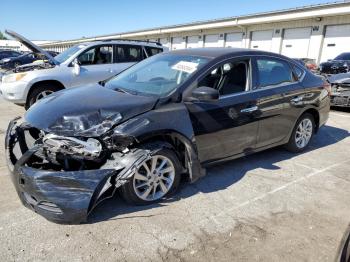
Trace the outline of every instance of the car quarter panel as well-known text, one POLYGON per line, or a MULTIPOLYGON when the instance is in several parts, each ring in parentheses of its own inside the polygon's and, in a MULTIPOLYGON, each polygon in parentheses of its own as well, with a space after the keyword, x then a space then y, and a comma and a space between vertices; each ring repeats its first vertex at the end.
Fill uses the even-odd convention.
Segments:
POLYGON ((205 175, 205 171, 201 166, 201 159, 198 158, 197 143, 195 137, 193 128, 188 111, 183 103, 171 103, 158 106, 154 109, 129 120, 122 124, 117 126, 114 130, 115 135, 132 137, 137 140, 138 143, 146 143, 151 139, 159 139, 170 135, 173 139, 178 140, 184 145, 186 154, 185 159, 190 176, 190 180, 193 182, 205 175))

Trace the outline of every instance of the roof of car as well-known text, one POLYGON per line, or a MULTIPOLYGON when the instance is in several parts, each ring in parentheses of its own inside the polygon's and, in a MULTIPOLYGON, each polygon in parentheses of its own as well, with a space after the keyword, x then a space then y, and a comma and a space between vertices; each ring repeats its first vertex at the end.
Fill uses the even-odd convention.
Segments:
POLYGON ((147 46, 161 48, 165 47, 163 46, 159 43, 155 42, 142 41, 134 40, 125 40, 121 39, 119 40, 115 39, 117 40, 100 40, 88 42, 83 42, 76 45, 83 45, 90 46, 98 44, 107 44, 105 43, 112 44, 129 44, 147 46))
POLYGON ((223 48, 195 48, 176 50, 172 51, 172 53, 182 55, 187 55, 200 56, 214 58, 226 55, 254 55, 252 54, 259 55, 273 55, 278 57, 282 57, 281 55, 269 52, 257 50, 248 49, 240 48, 225 48, 221 47, 223 48))

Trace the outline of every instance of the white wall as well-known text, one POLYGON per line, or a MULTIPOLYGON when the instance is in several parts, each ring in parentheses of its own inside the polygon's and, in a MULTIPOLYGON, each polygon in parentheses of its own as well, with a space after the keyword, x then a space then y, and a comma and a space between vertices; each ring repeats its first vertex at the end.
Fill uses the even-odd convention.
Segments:
MULTIPOLYGON (((29 51, 29 49, 27 48, 18 41, 14 40, 0 40, 0 49, 10 49, 20 51, 29 51)), ((53 41, 43 41, 39 40, 39 41, 34 40, 33 43, 38 45, 51 42, 53 41)))
MULTIPOLYGON (((287 20, 276 22, 268 22, 235 26, 234 23, 226 23, 217 28, 195 29, 200 26, 193 26, 191 30, 185 29, 181 32, 175 31, 175 29, 157 30, 150 32, 139 33, 136 37, 131 35, 125 38, 142 40, 147 39, 160 39, 160 42, 169 48, 174 49, 202 47, 235 47, 252 48, 256 45, 260 49, 278 53, 283 53, 294 57, 303 56, 314 59, 318 62, 323 61, 345 50, 350 51, 350 26, 337 29, 340 35, 332 38, 330 32, 327 36, 327 29, 335 25, 350 25, 350 13, 340 15, 318 18, 314 16, 307 18, 299 18, 296 16, 289 16, 287 20), (295 39, 291 38, 285 40, 283 36, 285 32, 292 32, 293 29, 300 30, 300 28, 310 31, 309 38, 295 39), (289 53, 283 45, 289 42, 295 49, 289 53), (333 40, 338 40, 335 47, 328 46, 333 40)), ((252 18, 250 22, 258 21, 258 19, 252 18)), ((64 50, 64 46, 59 48, 58 51, 64 50)), ((52 50, 59 47, 52 46, 52 50)))

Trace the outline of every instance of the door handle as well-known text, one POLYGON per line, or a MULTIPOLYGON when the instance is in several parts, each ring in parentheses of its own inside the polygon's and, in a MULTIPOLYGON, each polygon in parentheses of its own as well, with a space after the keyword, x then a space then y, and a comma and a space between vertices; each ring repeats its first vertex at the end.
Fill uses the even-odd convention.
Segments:
POLYGON ((247 108, 241 110, 240 112, 243 113, 251 113, 258 110, 258 106, 255 106, 247 108))
POLYGON ((298 103, 302 101, 304 97, 303 96, 300 96, 296 97, 290 100, 292 103, 298 103))

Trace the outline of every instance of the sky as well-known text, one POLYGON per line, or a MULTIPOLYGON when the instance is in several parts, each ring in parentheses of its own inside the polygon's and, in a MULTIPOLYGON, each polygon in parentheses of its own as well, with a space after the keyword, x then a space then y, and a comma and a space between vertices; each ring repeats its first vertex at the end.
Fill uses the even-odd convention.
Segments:
POLYGON ((13 30, 32 40, 63 40, 144 29, 220 18, 298 7, 328 2, 332 0, 295 0, 291 1, 283 0, 189 0, 178 0, 174 1, 162 0, 92 0, 0 0, 0 31, 7 29, 13 30))

